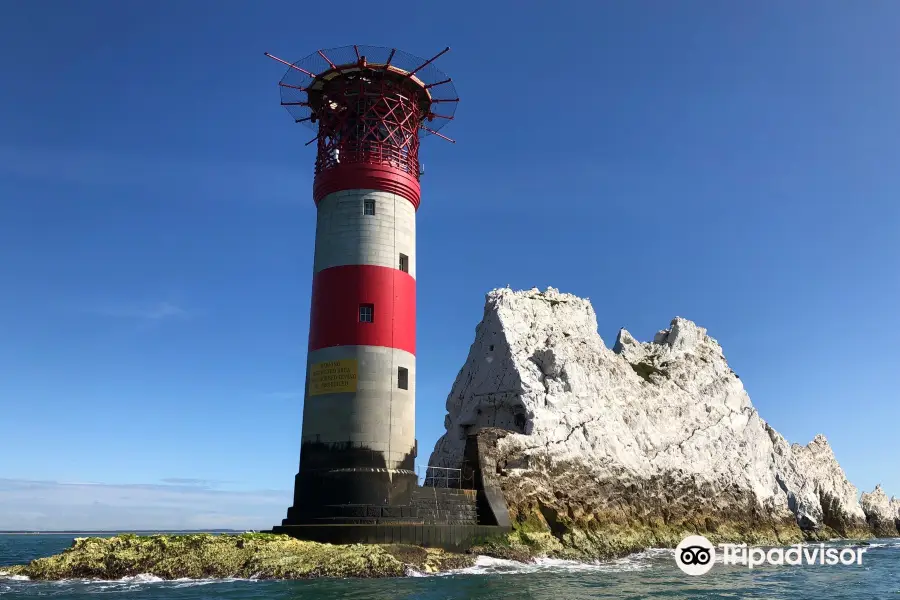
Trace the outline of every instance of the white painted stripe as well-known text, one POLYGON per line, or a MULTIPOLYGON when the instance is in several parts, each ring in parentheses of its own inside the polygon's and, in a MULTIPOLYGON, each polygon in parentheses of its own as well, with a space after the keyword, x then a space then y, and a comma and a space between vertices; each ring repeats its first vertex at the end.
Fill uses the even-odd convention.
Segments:
POLYGON ((307 390, 304 406, 302 441, 332 443, 350 441, 385 453, 388 469, 397 468, 415 443, 415 356, 406 351, 376 346, 358 345, 325 348, 308 353, 307 374, 311 365, 322 362, 351 359, 357 359, 357 392, 309 395, 307 390), (398 389, 398 366, 408 369, 408 390, 398 389))
POLYGON ((409 200, 394 194, 373 190, 348 190, 329 194, 318 203, 314 273, 330 267, 348 265, 375 265, 397 269, 400 265, 400 254, 407 256, 408 271, 415 279, 416 267, 415 244, 416 226, 415 211, 409 200), (374 201, 375 215, 365 215, 365 201, 374 201))

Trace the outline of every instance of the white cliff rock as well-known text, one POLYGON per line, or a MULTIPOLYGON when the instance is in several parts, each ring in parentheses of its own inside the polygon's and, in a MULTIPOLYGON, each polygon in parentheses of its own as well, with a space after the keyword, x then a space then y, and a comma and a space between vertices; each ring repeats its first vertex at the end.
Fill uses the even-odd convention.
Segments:
POLYGON ((790 445, 760 418, 737 375, 729 367, 718 343, 693 322, 677 317, 649 343, 639 343, 623 328, 610 351, 598 334, 596 315, 589 301, 554 289, 519 291, 504 288, 487 293, 483 319, 476 329, 475 341, 447 399, 446 433, 438 440, 428 464, 458 468, 462 463, 466 436, 485 426, 513 431, 497 443, 504 467, 501 482, 513 515, 542 514, 540 519, 562 536, 573 537, 575 528, 629 525, 651 531, 649 542, 661 542, 665 531, 699 530, 748 538, 770 535, 782 540, 800 535, 796 524, 811 532, 825 525, 843 535, 857 534, 866 524, 854 487, 847 481, 825 438, 819 435, 808 446, 790 445))
POLYGON ((776 477, 781 481, 788 496, 789 507, 796 515, 801 528, 810 528, 825 524, 837 531, 843 531, 865 522, 865 515, 857 499, 859 494, 857 488, 848 481, 825 437, 819 433, 806 447, 795 443, 790 448, 782 436, 770 428, 776 459, 776 477))
POLYGON ((877 536, 884 537, 894 537, 898 535, 898 524, 900 524, 900 503, 895 499, 889 499, 879 483, 871 493, 863 493, 861 497, 861 505, 869 525, 877 536))

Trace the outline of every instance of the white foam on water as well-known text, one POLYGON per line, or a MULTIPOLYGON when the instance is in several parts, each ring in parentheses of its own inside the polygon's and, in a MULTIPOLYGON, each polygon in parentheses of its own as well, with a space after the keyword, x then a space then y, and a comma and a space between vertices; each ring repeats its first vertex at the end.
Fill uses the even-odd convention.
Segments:
MULTIPOLYGON (((587 562, 547 558, 537 558, 530 562, 522 562, 480 555, 473 566, 439 573, 427 573, 408 567, 405 575, 412 578, 463 575, 479 575, 548 572, 605 572, 612 573, 647 570, 661 559, 674 559, 674 548, 650 548, 643 551, 613 560, 587 562)), ((133 590, 145 585, 162 585, 175 588, 182 588, 221 583, 260 581, 257 574, 247 578, 213 578, 195 579, 185 578, 166 580, 154 575, 145 573, 116 580, 71 579, 46 582, 57 585, 80 583, 93 586, 99 586, 99 590, 133 590)), ((900 548, 900 538, 866 544, 851 544, 837 540, 825 542, 825 547, 860 548, 900 548)), ((22 575, 11 575, 6 571, 0 571, 0 581, 30 581, 29 577, 22 575)), ((716 563, 723 562, 723 552, 716 552, 716 563)), ((806 543, 810 546, 817 546, 821 543, 806 543)), ((781 546, 786 549, 791 546, 781 546)))
MULTIPOLYGON (((596 561, 590 562, 548 558, 537 558, 530 562, 523 562, 486 556, 477 556, 475 565, 466 568, 435 574, 437 576, 462 575, 509 574, 544 572, 623 572, 644 570, 650 568, 649 560, 658 556, 657 551, 651 550, 608 561, 596 561)), ((429 576, 424 574, 417 576, 429 576)))
POLYGON ((170 587, 177 588, 185 588, 220 583, 245 582, 256 582, 260 580, 256 577, 252 577, 248 579, 242 578, 226 578, 216 579, 212 578, 200 579, 195 579, 183 578, 170 581, 165 583, 174 584, 170 587))
MULTIPOLYGON (((89 590, 108 591, 123 591, 139 589, 143 586, 162 586, 176 588, 183 588, 220 583, 247 582, 258 582, 259 578, 206 578, 200 579, 182 578, 171 580, 167 580, 154 575, 145 573, 132 576, 128 576, 115 580, 91 579, 70 579, 56 580, 44 582, 51 585, 60 586, 79 584, 86 586, 89 590)), ((21 576, 12 576, 7 579, 22 581, 28 581, 29 577, 21 576)))
POLYGON ((872 542, 870 543, 854 544, 847 547, 860 548, 895 548, 900 547, 900 542, 894 541, 883 541, 881 542, 872 542))
MULTIPOLYGON (((418 577, 461 575, 512 574, 518 573, 553 572, 605 572, 609 573, 639 571, 653 568, 653 563, 669 559, 674 560, 675 550, 671 548, 651 548, 615 560, 599 561, 577 561, 547 558, 537 558, 530 562, 522 562, 486 556, 478 556, 475 565, 466 568, 433 574, 414 572, 407 572, 409 576, 418 577)), ((855 548, 900 547, 900 539, 866 545, 852 544, 842 541, 825 542, 825 547, 855 548)), ((722 551, 716 553, 715 562, 722 564, 725 558, 722 551)), ((781 546, 786 549, 792 546, 781 546)), ((815 543, 809 546, 819 546, 815 543)))
POLYGON ((530 567, 529 563, 524 563, 512 560, 480 555, 478 555, 474 566, 459 570, 465 572, 475 570, 489 570, 493 569, 500 570, 516 570, 530 567))
POLYGON ((147 573, 131 576, 126 576, 117 581, 131 583, 156 583, 164 581, 163 579, 157 576, 147 573))

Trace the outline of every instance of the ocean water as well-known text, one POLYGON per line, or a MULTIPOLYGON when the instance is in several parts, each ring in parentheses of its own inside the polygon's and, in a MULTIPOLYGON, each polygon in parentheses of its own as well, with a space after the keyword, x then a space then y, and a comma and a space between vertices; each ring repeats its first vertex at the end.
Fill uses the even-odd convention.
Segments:
MULTIPOLYGON (((110 600, 145 599, 199 600, 204 599, 326 600, 331 599, 390 600, 506 599, 557 600, 656 598, 677 599, 722 598, 797 599, 900 600, 900 539, 874 541, 863 556, 862 565, 745 567, 716 564, 708 574, 692 577, 681 573, 675 564, 673 550, 650 550, 614 561, 592 564, 547 560, 529 565, 481 557, 475 566, 455 573, 426 576, 414 573, 408 578, 372 580, 351 579, 292 581, 214 580, 161 581, 147 575, 115 581, 88 581, 36 582, 0 576, 0 597, 110 600)), ((0 567, 58 553, 72 544, 73 535, 0 535, 0 567)), ((838 542, 827 546, 846 546, 838 542)))

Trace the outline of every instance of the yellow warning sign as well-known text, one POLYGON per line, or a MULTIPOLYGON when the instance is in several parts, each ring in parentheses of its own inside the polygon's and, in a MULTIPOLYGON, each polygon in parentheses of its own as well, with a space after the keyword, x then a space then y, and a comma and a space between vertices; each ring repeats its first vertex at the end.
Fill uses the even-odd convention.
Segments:
POLYGON ((329 361, 313 364, 310 369, 309 386, 309 396, 334 393, 353 392, 357 391, 357 359, 344 359, 342 360, 329 361))

